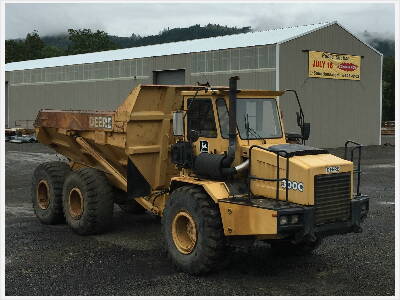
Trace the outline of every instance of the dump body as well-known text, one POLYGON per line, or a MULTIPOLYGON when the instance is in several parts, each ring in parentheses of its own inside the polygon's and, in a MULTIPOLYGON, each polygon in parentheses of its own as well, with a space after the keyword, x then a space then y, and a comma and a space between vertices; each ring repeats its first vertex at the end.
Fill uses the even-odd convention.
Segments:
MULTIPOLYGON (((181 91, 195 90, 199 88, 194 86, 162 86, 140 85, 132 91, 121 105, 114 111, 71 111, 41 110, 38 114, 35 124, 37 137, 40 142, 51 147, 59 153, 69 158, 76 167, 83 166, 89 166, 109 172, 81 147, 76 140, 76 136, 80 136, 121 174, 126 178, 127 174, 128 159, 130 159, 143 177, 150 185, 152 190, 167 188, 171 177, 178 175, 179 171, 168 158, 168 153, 171 144, 175 142, 171 129, 172 112, 178 110, 181 103, 181 91)), ((118 188, 126 190, 128 188, 111 177, 110 178, 118 188)))

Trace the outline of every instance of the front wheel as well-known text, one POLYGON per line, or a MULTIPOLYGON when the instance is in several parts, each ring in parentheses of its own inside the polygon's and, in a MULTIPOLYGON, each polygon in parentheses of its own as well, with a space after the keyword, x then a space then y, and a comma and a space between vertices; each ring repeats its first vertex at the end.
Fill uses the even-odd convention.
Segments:
POLYGON ((164 244, 169 258, 178 269, 191 274, 201 274, 209 272, 218 267, 221 262, 225 247, 223 229, 220 214, 218 208, 201 187, 186 186, 177 189, 171 194, 167 202, 162 219, 162 233, 164 237, 164 244))

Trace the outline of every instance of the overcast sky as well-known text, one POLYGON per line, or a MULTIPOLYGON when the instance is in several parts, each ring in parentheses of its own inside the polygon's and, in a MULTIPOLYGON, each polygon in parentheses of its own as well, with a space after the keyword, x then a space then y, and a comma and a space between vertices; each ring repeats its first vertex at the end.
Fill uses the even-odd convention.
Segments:
POLYGON ((157 3, 107 4, 102 3, 92 4, 85 3, 79 4, 28 4, 24 3, 14 4, 6 4, 5 19, 5 25, 6 39, 15 38, 24 38, 27 33, 37 29, 41 36, 62 33, 66 33, 67 28, 86 28, 103 30, 112 35, 129 36, 133 33, 143 35, 156 34, 164 28, 185 27, 196 24, 205 25, 209 23, 240 27, 249 26, 257 30, 316 23, 335 20, 357 34, 367 31, 381 35, 393 37, 395 28, 394 5, 386 3, 341 3, 219 3, 215 4, 209 3, 175 3, 161 4, 157 3))

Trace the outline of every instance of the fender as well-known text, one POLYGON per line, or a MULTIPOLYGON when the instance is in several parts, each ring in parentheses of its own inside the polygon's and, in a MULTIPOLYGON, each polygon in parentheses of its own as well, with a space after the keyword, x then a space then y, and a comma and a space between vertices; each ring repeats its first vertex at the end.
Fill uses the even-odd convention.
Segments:
POLYGON ((221 200, 229 198, 229 190, 225 183, 220 181, 211 181, 179 176, 180 177, 175 177, 171 178, 170 187, 170 192, 182 186, 187 185, 194 185, 201 186, 216 204, 221 200))
POLYGON ((219 207, 224 233, 226 236, 241 235, 257 235, 265 239, 273 237, 277 234, 277 214, 275 210, 266 209, 232 203, 229 198, 229 190, 225 182, 203 180, 187 177, 175 177, 171 179, 170 188, 170 193, 175 189, 185 185, 194 185, 201 186, 204 190, 219 207), (253 218, 249 218, 250 214, 253 218))

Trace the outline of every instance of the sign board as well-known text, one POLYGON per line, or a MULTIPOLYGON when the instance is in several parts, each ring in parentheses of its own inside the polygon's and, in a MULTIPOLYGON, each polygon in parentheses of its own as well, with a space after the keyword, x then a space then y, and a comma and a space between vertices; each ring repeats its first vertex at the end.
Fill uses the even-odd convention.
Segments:
POLYGON ((338 54, 326 52, 313 51, 309 51, 309 77, 322 78, 339 79, 356 80, 360 80, 361 56, 355 56, 344 54, 338 54))

